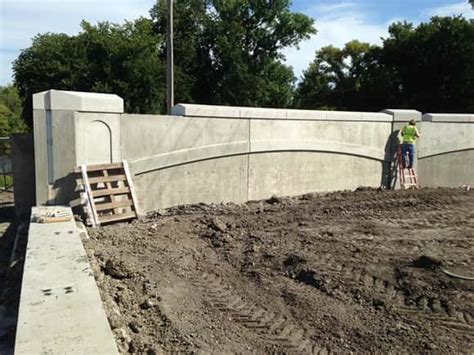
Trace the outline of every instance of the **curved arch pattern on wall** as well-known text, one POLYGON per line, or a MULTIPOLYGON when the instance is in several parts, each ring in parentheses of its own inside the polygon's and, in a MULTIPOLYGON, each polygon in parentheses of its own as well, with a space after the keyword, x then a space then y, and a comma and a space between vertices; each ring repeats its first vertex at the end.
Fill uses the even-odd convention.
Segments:
POLYGON ((156 170, 165 169, 170 167, 192 163, 199 161, 216 159, 238 155, 267 153, 278 152, 292 152, 296 153, 301 152, 328 153, 355 156, 368 159, 380 161, 384 161, 385 157, 385 151, 371 147, 354 144, 323 140, 260 140, 250 142, 250 144, 246 141, 210 145, 164 153, 140 159, 132 160, 129 163, 135 175, 139 175, 156 170))
POLYGON ((464 140, 447 142, 449 143, 432 144, 428 146, 420 148, 419 155, 419 159, 423 159, 436 156, 459 152, 469 150, 474 150, 474 140, 464 140))

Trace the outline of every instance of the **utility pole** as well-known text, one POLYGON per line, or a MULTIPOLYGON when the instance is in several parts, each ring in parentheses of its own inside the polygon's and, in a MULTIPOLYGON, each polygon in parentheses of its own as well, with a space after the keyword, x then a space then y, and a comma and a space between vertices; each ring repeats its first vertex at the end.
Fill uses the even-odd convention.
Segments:
POLYGON ((167 30, 167 113, 171 115, 171 110, 174 105, 174 66, 173 43, 173 0, 167 0, 168 13, 167 30))

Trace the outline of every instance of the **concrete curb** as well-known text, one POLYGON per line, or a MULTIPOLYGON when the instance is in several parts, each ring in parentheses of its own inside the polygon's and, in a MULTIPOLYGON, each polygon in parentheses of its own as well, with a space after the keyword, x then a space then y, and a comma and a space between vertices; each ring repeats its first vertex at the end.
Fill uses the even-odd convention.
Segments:
POLYGON ((32 219, 30 224, 23 276, 15 347, 15 354, 118 354, 116 346, 100 297, 75 221, 39 224, 34 221, 34 216, 43 211, 70 211, 68 207, 32 207, 32 219))

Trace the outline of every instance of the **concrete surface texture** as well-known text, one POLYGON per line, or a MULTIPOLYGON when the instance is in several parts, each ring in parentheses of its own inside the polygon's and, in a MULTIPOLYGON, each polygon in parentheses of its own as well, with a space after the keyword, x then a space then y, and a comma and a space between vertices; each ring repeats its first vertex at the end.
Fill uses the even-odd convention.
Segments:
POLYGON ((418 148, 418 169, 420 177, 420 181, 423 186, 444 186, 453 187, 463 185, 474 185, 474 115, 462 114, 424 114, 420 131, 422 135, 419 141, 418 148))
POLYGON ((30 225, 23 277, 15 347, 15 354, 117 354, 116 345, 105 314, 97 287, 74 220, 56 223, 36 223, 34 217, 40 213, 56 211, 71 212, 70 208, 52 207, 32 208, 32 220, 30 225))
POLYGON ((19 134, 14 134, 11 139, 11 151, 13 166, 13 178, 15 182, 14 194, 15 210, 16 216, 20 217, 27 216, 30 212, 31 207, 35 205, 35 175, 34 152, 33 134, 31 133, 19 134))
MULTIPOLYGON (((205 202, 240 202, 277 195, 292 195, 310 192, 353 189, 359 186, 394 187, 396 182, 394 160, 399 141, 399 131, 411 118, 421 122, 422 114, 415 110, 388 109, 380 113, 300 110, 179 104, 173 108, 173 116, 122 114, 117 100, 109 95, 74 93, 52 91, 35 94, 35 144, 37 203, 68 203, 74 188, 74 180, 70 178, 73 167, 82 164, 106 163, 127 160, 133 173, 139 201, 144 212, 182 204, 205 202), (66 110, 64 105, 69 99, 70 109, 66 110), (67 98, 61 105, 57 101, 62 97, 67 98)), ((428 114, 418 126, 423 135, 417 147, 420 154, 420 180, 430 186, 455 186, 461 183, 472 183, 472 172, 464 164, 472 159, 472 115, 438 115, 428 114), (437 165, 440 159, 459 175, 453 177, 437 165)))
POLYGON ((33 116, 35 151, 35 163, 36 197, 37 204, 65 204, 69 201, 75 182, 71 174, 74 167, 83 164, 89 164, 113 162, 121 161, 120 152, 120 115, 123 111, 123 100, 116 95, 50 90, 33 95, 33 116))
POLYGON ((327 191, 335 189, 352 189, 362 185, 380 187, 387 139, 391 132, 392 119, 389 114, 379 113, 306 111, 179 104, 172 111, 187 116, 122 115, 121 122, 122 157, 129 161, 143 210, 149 211, 181 204, 204 202, 240 202, 268 197, 274 194, 294 195, 312 191, 327 191))

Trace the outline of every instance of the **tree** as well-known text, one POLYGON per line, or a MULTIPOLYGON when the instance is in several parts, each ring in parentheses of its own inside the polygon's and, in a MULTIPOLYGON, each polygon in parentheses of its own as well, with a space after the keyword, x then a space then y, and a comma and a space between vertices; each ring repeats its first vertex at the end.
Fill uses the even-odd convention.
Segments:
POLYGON ((383 41, 383 54, 381 59, 386 66, 397 73, 401 84, 400 99, 404 104, 425 112, 473 112, 474 105, 474 23, 462 17, 433 17, 429 23, 422 23, 416 28, 411 24, 405 22, 393 24, 389 29, 390 36, 383 41))
MULTIPOLYGON (((290 0, 275 0, 271 1, 255 0, 184 0, 177 3, 175 9, 175 52, 177 75, 177 98, 186 98, 200 103, 233 105, 286 107, 292 103, 294 76, 292 70, 280 62, 283 58, 282 49, 295 45, 315 32, 312 19, 302 14, 290 12, 290 0)), ((166 32, 166 11, 165 0, 157 2, 151 11, 157 33, 163 36, 166 32)))
POLYGON ((24 132, 27 128, 26 124, 21 118, 21 113, 22 103, 16 87, 12 85, 3 86, 5 87, 0 86, 0 114, 2 117, 2 133, 0 133, 0 136, 9 136, 13 133, 19 133, 24 132))
POLYGON ((389 29, 389 37, 383 40, 383 47, 373 46, 355 41, 348 42, 343 49, 327 46, 318 51, 314 60, 306 71, 297 91, 297 105, 304 108, 328 108, 355 110, 380 110, 387 107, 400 108, 414 108, 423 112, 472 112, 474 108, 474 35, 474 22, 460 17, 433 17, 429 23, 423 23, 416 27, 406 22, 393 24, 389 29))
MULTIPOLYGON (((0 137, 7 137, 14 133, 20 133, 25 131, 27 127, 21 117, 21 101, 16 88, 12 85, 3 86, 5 87, 0 86, 0 137)), ((9 153, 10 148, 9 144, 0 144, 0 155, 7 154, 9 153)))
POLYGON ((104 22, 94 26, 86 22, 82 22, 82 31, 76 36, 49 33, 36 36, 31 46, 20 53, 13 66, 15 81, 24 100, 24 116, 31 125, 32 100, 33 93, 51 89, 114 93, 124 98, 126 112, 135 113, 156 113, 163 110, 165 98, 165 66, 160 57, 159 49, 164 39, 154 33, 152 21, 142 18, 133 22, 128 22, 123 25, 117 25, 104 22))
MULTIPOLYGON (((294 77, 292 69, 282 64, 282 49, 295 45, 314 32, 313 20, 304 15, 290 12, 290 0, 183 0, 176 3, 175 14, 176 101, 219 104, 261 106, 288 106, 292 102, 294 77)), ((164 112, 165 104, 166 75, 165 60, 166 8, 164 0, 159 0, 151 11, 152 20, 142 18, 122 25, 103 23, 94 26, 86 22, 82 22, 82 31, 76 36, 48 33, 36 36, 31 46, 21 52, 13 67, 16 84, 24 101, 23 114, 31 125, 32 94, 50 89, 116 93, 124 99, 126 111, 134 113, 153 113, 164 112)))
POLYGON ((393 99, 395 87, 394 78, 380 62, 380 48, 372 45, 355 40, 347 43, 343 49, 336 48, 332 46, 326 46, 317 51, 315 59, 304 73, 302 81, 298 84, 297 95, 297 105, 302 108, 313 109, 377 110, 379 110, 387 106, 393 99))

